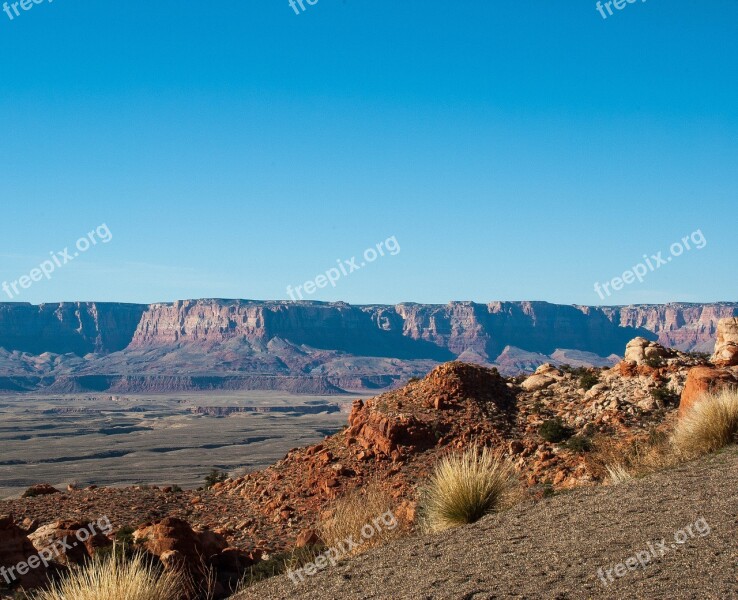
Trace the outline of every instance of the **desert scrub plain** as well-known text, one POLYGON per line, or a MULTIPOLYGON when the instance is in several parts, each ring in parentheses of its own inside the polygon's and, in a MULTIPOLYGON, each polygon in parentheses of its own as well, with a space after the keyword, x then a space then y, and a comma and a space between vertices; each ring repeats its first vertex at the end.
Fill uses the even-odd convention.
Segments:
POLYGON ((312 443, 337 430, 346 422, 340 411, 356 396, 301 396, 269 391, 230 392, 214 391, 172 394, 94 395, 0 395, 0 499, 19 494, 35 483, 47 482, 64 488, 71 479, 85 485, 177 484, 183 487, 200 487, 204 473, 214 467, 228 471, 265 468, 293 447, 312 443))

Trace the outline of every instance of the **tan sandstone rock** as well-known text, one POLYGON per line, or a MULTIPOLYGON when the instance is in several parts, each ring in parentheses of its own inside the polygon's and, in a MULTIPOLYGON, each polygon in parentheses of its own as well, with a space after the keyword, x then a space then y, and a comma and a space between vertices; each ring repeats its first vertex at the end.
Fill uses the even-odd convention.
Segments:
POLYGON ((668 358, 674 356, 676 353, 655 342, 652 342, 642 337, 636 337, 627 344, 624 359, 627 362, 634 363, 638 365, 646 364, 649 359, 668 358))
POLYGON ((721 319, 718 324, 716 346, 711 361, 717 366, 725 367, 738 365, 738 317, 721 319))

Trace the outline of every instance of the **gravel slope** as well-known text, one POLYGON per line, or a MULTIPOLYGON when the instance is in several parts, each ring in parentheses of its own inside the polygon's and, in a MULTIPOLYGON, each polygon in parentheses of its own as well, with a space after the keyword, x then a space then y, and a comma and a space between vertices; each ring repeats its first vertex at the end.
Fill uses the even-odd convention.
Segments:
POLYGON ((733 448, 714 457, 617 486, 583 489, 539 502, 522 504, 505 513, 489 517, 476 524, 437 535, 401 540, 319 573, 296 586, 285 576, 266 581, 233 598, 239 599, 442 599, 543 598, 558 599, 603 598, 738 599, 738 452, 733 448), (649 552, 649 542, 659 556, 658 542, 666 538, 666 553, 651 560, 650 564, 630 570, 605 587, 596 572, 601 567, 612 568, 638 552, 649 552), (705 532, 705 520, 711 531, 702 537, 695 525, 685 544, 675 544, 675 533, 703 518, 698 527, 705 532))

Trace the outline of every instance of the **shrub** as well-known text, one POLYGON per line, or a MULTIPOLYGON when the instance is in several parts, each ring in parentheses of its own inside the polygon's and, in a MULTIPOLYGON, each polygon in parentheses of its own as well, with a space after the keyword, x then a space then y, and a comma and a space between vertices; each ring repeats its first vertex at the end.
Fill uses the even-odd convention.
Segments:
POLYGON ((212 469, 210 473, 205 477, 205 485, 206 489, 212 488, 215 484, 220 483, 228 479, 228 474, 217 469, 212 469))
POLYGON ((553 443, 559 443, 569 438, 573 435, 573 431, 564 424, 560 417, 545 421, 539 428, 539 435, 546 441, 553 443))
POLYGON ((480 450, 476 447, 461 454, 451 454, 441 459, 436 465, 427 487, 424 491, 421 505, 426 528, 432 531, 440 531, 456 526, 474 522, 486 515, 507 506, 516 499, 518 488, 517 476, 513 466, 503 458, 500 452, 494 452, 486 448, 480 450))
POLYGON ((132 546, 134 542, 133 535, 135 531, 135 528, 129 525, 127 525, 120 528, 115 535, 115 540, 120 544, 127 546, 132 546))
POLYGON ((592 446, 592 442, 588 437, 577 435, 578 436, 571 437, 564 445, 565 448, 574 452, 587 452, 591 450, 592 446))
POLYGON ((691 358, 707 362, 711 359, 711 354, 706 352, 692 351, 684 353, 691 358))
POLYGON ((33 600, 98 600, 102 598, 106 600, 177 600, 181 598, 188 586, 185 578, 182 573, 173 571, 162 571, 155 567, 140 554, 134 556, 129 560, 125 560, 118 554, 114 553, 103 558, 96 556, 83 568, 71 571, 47 590, 42 591, 33 596, 33 600))
POLYGON ((661 386, 650 391, 651 395, 661 407, 677 406, 679 402, 679 395, 669 388, 665 386, 661 386))
POLYGON ((588 371, 582 374, 579 380, 579 385, 581 389, 588 390, 595 386, 595 385, 599 383, 599 376, 596 374, 588 371))
POLYGON ((672 444, 676 453, 681 456, 688 459, 716 451, 738 440, 738 390, 725 389, 717 393, 704 395, 691 409, 687 414, 678 421, 672 439, 672 444))
POLYGON ((666 363, 662 357, 650 357, 645 360, 645 364, 652 368, 658 368, 663 367, 666 363))
POLYGON ((395 503, 390 493, 381 487, 378 482, 372 482, 363 490, 359 489, 348 493, 335 501, 327 512, 331 515, 320 523, 320 536, 327 547, 336 547, 351 536, 362 542, 354 548, 352 554, 357 554, 383 543, 399 534, 401 529, 392 509, 395 503), (369 539, 362 538, 361 534, 363 526, 370 525, 374 527, 375 520, 379 523, 380 533, 376 533, 369 539), (385 523, 382 519, 383 514, 387 516, 391 523, 385 523))

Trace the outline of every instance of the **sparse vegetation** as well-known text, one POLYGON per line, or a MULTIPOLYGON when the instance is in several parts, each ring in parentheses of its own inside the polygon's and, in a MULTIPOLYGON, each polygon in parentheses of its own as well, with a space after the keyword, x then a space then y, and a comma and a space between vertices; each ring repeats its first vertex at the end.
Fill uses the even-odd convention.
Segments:
MULTIPOLYGON (((334 547, 350 536, 359 539, 363 527, 371 524, 383 515, 390 513, 396 519, 393 512, 395 502, 390 493, 380 486, 379 482, 372 482, 363 490, 357 489, 337 499, 333 504, 329 512, 330 516, 322 521, 320 525, 320 536, 327 547, 334 547)), ((384 526, 380 535, 375 535, 369 540, 364 539, 360 545, 354 549, 355 553, 363 552, 372 547, 385 543, 401 533, 401 527, 395 519, 395 525, 391 530, 384 526)))
POLYGON ((205 488, 208 489, 212 488, 215 484, 223 482, 228 478, 228 474, 217 469, 212 469, 210 473, 205 477, 205 488))
POLYGON ((587 454, 588 469, 598 478, 607 481, 613 481, 613 473, 620 476, 615 479, 622 480, 624 471, 631 477, 639 477, 677 464, 679 460, 675 457, 667 434, 659 429, 652 429, 647 436, 626 441, 612 438, 608 436, 598 436, 593 439, 591 452, 587 454))
POLYGON ((706 362, 710 360, 711 354, 707 352, 690 351, 685 353, 688 357, 706 362))
POLYGON ((132 546, 134 543, 133 533, 135 532, 135 528, 129 525, 125 525, 118 530, 115 535, 115 540, 120 544, 126 546, 132 546))
POLYGON ((599 383, 599 375, 590 371, 587 371, 581 375, 579 379, 579 386, 581 389, 588 390, 590 389, 599 383))
POLYGON ((236 592, 241 591, 263 580, 283 574, 291 570, 297 570, 309 563, 314 561, 317 556, 325 551, 325 547, 320 545, 302 547, 289 551, 276 554, 267 559, 260 561, 253 565, 238 585, 236 592))
POLYGON ((585 436, 581 435, 577 435, 572 437, 563 444, 565 448, 574 452, 589 452, 592 447, 592 443, 591 439, 585 436))
POLYGON ((102 558, 96 555, 85 568, 73 570, 47 590, 39 592, 33 596, 33 600, 99 600, 103 598, 107 600, 179 600, 188 586, 185 576, 181 573, 173 571, 162 571, 140 554, 124 559, 120 553, 115 552, 102 558))
POLYGON ((738 390, 724 390, 714 394, 707 394, 701 398, 683 418, 678 421, 671 441, 675 452, 678 456, 688 459, 713 452, 738 441, 738 390))
POLYGON ((664 385, 661 386, 650 391, 651 395, 661 408, 673 406, 677 406, 679 402, 679 395, 677 394, 671 389, 664 385))
POLYGON ((617 485, 629 480, 633 479, 633 477, 626 467, 622 464, 618 463, 613 465, 608 465, 606 468, 608 475, 606 481, 612 485, 617 485))
POLYGON ((452 454, 441 459, 437 464, 427 487, 423 493, 422 508, 425 527, 431 531, 441 531, 453 527, 474 522, 486 515, 511 504, 516 497, 518 489, 518 478, 514 467, 498 452, 494 452, 487 448, 481 450, 476 447, 461 454, 452 454))
POLYGON ((645 360, 645 364, 652 368, 660 368, 666 365, 665 360, 661 357, 650 357, 645 360))
POLYGON ((573 430, 565 425, 561 418, 557 417, 546 421, 539 427, 539 434, 545 441, 553 443, 559 443, 565 441, 573 435, 573 430))

